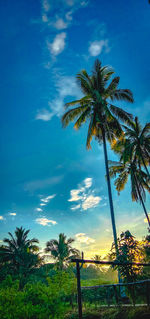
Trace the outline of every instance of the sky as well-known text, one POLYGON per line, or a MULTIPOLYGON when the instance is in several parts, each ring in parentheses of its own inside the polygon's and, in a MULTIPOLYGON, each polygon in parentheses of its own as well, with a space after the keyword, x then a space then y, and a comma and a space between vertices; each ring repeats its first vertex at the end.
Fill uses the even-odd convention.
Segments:
MULTIPOLYGON (((1 151, 0 162, 0 241, 16 228, 22 226, 26 229, 30 229, 30 238, 35 237, 39 239, 41 249, 45 247, 47 241, 54 238, 58 238, 59 233, 63 233, 67 236, 75 239, 75 247, 83 251, 86 258, 98 254, 104 256, 109 251, 113 240, 104 162, 103 147, 93 140, 91 150, 87 152, 86 147, 87 124, 76 132, 71 123, 66 129, 62 128, 61 117, 64 112, 64 104, 82 96, 76 81, 76 74, 84 68, 90 73, 97 58, 105 65, 109 65, 113 67, 117 76, 120 76, 120 88, 129 88, 134 94, 134 104, 122 103, 118 105, 139 118, 143 126, 150 120, 150 65, 149 61, 150 51, 150 6, 147 0, 114 1, 104 0, 0 0, 1 66, 0 99, 1 110, 0 125, 0 147, 1 151)), ((129 181, 125 189, 119 196, 112 182, 112 187, 117 233, 128 230, 138 239, 142 239, 147 233, 147 225, 141 205, 131 201, 129 181)), ((110 160, 117 160, 108 144, 108 155, 110 160)), ((149 212, 150 201, 147 195, 146 206, 149 212)))

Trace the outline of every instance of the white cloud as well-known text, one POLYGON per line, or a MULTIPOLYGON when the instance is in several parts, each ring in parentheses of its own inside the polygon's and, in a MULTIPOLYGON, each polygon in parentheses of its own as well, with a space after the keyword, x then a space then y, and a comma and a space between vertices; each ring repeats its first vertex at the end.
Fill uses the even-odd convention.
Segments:
POLYGON ((0 216, 0 220, 4 220, 4 217, 2 216, 0 216))
POLYGON ((90 188, 92 185, 92 178, 87 178, 84 180, 85 186, 86 188, 90 188))
POLYGON ((64 29, 67 28, 67 22, 66 24, 62 18, 58 18, 54 24, 54 27, 58 30, 64 29))
POLYGON ((46 13, 42 14, 42 20, 45 24, 46 23, 48 22, 48 18, 46 14, 44 14, 46 13))
POLYGON ((96 207, 102 199, 101 197, 97 196, 90 195, 83 201, 82 206, 83 210, 86 210, 93 207, 96 207))
MULTIPOLYGON (((49 195, 46 197, 40 198, 40 206, 42 207, 47 205, 50 201, 51 200, 57 195, 55 194, 51 195, 49 195)), ((43 211, 42 208, 36 208, 36 211, 41 212, 43 211)))
POLYGON ((50 195, 44 198, 41 198, 41 201, 45 203, 47 203, 57 195, 55 194, 51 195, 50 195))
POLYGON ((79 196, 80 191, 81 192, 80 188, 79 190, 74 190, 76 189, 70 191, 71 198, 67 201, 73 202, 71 201, 77 201, 83 198, 81 197, 83 196, 79 196))
POLYGON ((51 120, 51 119, 53 115, 53 113, 52 112, 45 109, 38 111, 36 116, 35 119, 38 120, 48 121, 51 120))
POLYGON ((16 213, 9 213, 10 216, 16 216, 16 213))
POLYGON ((56 35, 56 36, 53 42, 51 44, 47 39, 47 47, 51 54, 55 56, 59 55, 63 50, 64 50, 65 46, 66 33, 64 32, 61 33, 56 35))
POLYGON ((42 0, 42 7, 44 11, 44 12, 48 12, 50 9, 50 1, 48 0, 42 0))
POLYGON ((42 22, 47 23, 48 23, 49 19, 48 18, 48 12, 49 12, 51 7, 50 4, 50 0, 42 0, 42 13, 41 11, 42 18, 42 22))
POLYGON ((88 245, 94 243, 95 243, 95 239, 89 237, 84 233, 79 233, 75 235, 77 242, 79 242, 79 243, 88 245))
POLYGON ((108 40, 106 39, 107 40, 103 40, 91 42, 90 46, 89 47, 89 52, 91 56, 97 56, 104 50, 106 51, 104 52, 109 52, 108 40))
POLYGON ((71 21, 72 21, 72 11, 68 11, 70 12, 67 12, 65 16, 66 18, 66 20, 71 21))
POLYGON ((39 212, 40 212, 44 211, 40 208, 36 208, 35 210, 39 212))
POLYGON ((78 184, 78 189, 74 189, 70 191, 70 198, 67 200, 70 202, 78 202, 80 203, 76 205, 71 207, 71 210, 75 210, 80 208, 84 210, 86 210, 97 206, 102 199, 100 196, 94 196, 93 193, 95 191, 91 190, 92 182, 92 178, 87 178, 83 180, 83 181, 79 186, 78 184), (82 186, 83 185, 85 186, 82 186))
POLYGON ((47 121, 51 120, 52 116, 56 115, 56 116, 60 117, 63 113, 64 109, 64 101, 66 97, 70 96, 76 98, 74 99, 78 99, 82 97, 81 92, 79 86, 78 86, 75 78, 70 76, 59 76, 58 78, 57 76, 57 81, 55 84, 56 94, 57 98, 54 99, 49 102, 49 110, 46 111, 45 109, 43 110, 38 111, 38 115, 37 113, 36 118, 38 120, 42 120, 47 121))
POLYGON ((81 206, 80 204, 77 205, 73 206, 72 205, 71 210, 76 210, 82 207, 81 206))
POLYGON ((41 218, 38 218, 34 221, 37 221, 35 222, 43 226, 57 225, 56 224, 58 223, 56 221, 48 219, 45 217, 41 218))

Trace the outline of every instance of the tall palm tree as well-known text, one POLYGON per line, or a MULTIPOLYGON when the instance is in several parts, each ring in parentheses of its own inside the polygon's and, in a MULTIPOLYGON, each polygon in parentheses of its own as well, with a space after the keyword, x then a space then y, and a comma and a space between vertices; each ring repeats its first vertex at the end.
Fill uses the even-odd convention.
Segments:
POLYGON ((150 123, 147 123, 142 129, 142 127, 138 119, 138 117, 135 117, 134 121, 130 121, 130 126, 128 127, 124 125, 123 126, 124 130, 124 134, 122 138, 123 139, 118 140, 112 145, 112 149, 117 152, 120 156, 120 160, 124 162, 125 163, 131 159, 136 162, 139 167, 144 166, 146 172, 150 179, 150 175, 148 170, 147 165, 150 165, 150 123))
POLYGON ((77 107, 73 108, 68 111, 63 115, 62 120, 63 127, 66 127, 70 122, 75 120, 74 128, 79 129, 84 122, 88 121, 89 123, 86 146, 88 150, 91 146, 90 143, 93 137, 97 138, 99 142, 103 142, 104 151, 104 155, 106 171, 108 190, 110 207, 112 224, 115 246, 117 251, 117 236, 115 222, 114 212, 111 189, 108 165, 108 160, 106 143, 107 139, 110 143, 114 138, 114 136, 120 136, 122 132, 121 126, 119 122, 120 120, 128 124, 132 118, 132 115, 126 112, 120 108, 113 105, 112 102, 115 100, 121 101, 122 100, 133 103, 133 96, 131 91, 127 89, 118 89, 119 82, 120 78, 115 76, 110 82, 111 77, 114 73, 111 67, 106 66, 102 66, 100 61, 96 59, 92 75, 88 75, 87 70, 82 70, 77 76, 77 80, 79 84, 84 95, 81 99, 71 102, 66 104, 66 108, 77 105, 77 107))
POLYGON ((130 175, 131 189, 131 194, 132 200, 138 202, 138 201, 142 204, 144 212, 146 216, 149 225, 150 227, 150 221, 144 202, 146 199, 146 189, 149 193, 150 191, 150 181, 148 175, 142 170, 138 168, 135 161, 129 160, 131 161, 125 162, 127 163, 116 162, 110 161, 110 165, 109 170, 110 177, 116 177, 117 174, 118 176, 114 183, 119 194, 124 189, 130 175))
POLYGON ((40 242, 38 240, 34 238, 32 239, 28 239, 28 236, 29 230, 26 230, 21 227, 19 228, 17 227, 15 232, 15 236, 13 236, 10 232, 8 233, 10 237, 11 238, 5 238, 3 241, 3 245, 0 246, 0 259, 5 265, 5 263, 9 264, 11 269, 12 269, 13 273, 26 275, 26 274, 30 272, 39 264, 39 260, 40 260, 37 253, 39 249, 40 248, 36 245, 40 242))
POLYGON ((64 264, 68 262, 70 259, 76 257, 74 256, 79 256, 79 251, 76 249, 71 247, 71 245, 74 241, 74 239, 72 238, 67 239, 66 236, 62 233, 59 234, 59 238, 58 240, 54 239, 51 240, 46 243, 45 253, 46 251, 46 253, 50 252, 51 256, 55 261, 56 259, 58 269, 62 270, 64 266, 64 264))

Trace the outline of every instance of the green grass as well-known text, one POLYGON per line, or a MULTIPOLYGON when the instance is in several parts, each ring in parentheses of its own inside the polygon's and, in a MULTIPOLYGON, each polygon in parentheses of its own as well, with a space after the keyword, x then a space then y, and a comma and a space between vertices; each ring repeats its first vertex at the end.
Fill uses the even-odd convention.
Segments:
POLYGON ((118 282, 116 281, 117 282, 112 281, 114 282, 106 280, 105 280, 101 278, 96 278, 98 279, 91 279, 81 280, 81 284, 82 288, 84 285, 85 287, 90 286, 102 285, 109 284, 114 284, 118 282))
MULTIPOLYGON (((83 311, 83 319, 150 319, 150 309, 141 307, 135 308, 122 308, 124 307, 120 308, 111 309, 103 310, 93 310, 83 311)), ((65 319, 78 319, 78 315, 77 312, 73 312, 66 315, 65 319)))

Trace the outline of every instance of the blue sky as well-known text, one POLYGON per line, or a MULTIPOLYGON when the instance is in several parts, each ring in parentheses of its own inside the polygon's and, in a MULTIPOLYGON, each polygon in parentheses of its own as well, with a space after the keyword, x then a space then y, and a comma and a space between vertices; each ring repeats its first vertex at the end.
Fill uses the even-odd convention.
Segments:
MULTIPOLYGON (((64 111, 63 106, 65 102, 81 97, 81 93, 75 78, 76 74, 84 68, 90 73, 96 58, 100 59, 103 65, 111 65, 120 77, 120 87, 132 89, 135 101, 134 105, 124 104, 118 105, 138 116, 143 125, 150 120, 150 94, 149 90, 150 76, 150 66, 149 62, 150 48, 149 40, 150 36, 150 6, 147 1, 133 0, 129 2, 116 0, 112 1, 91 0, 30 0, 9 0, 0 2, 1 46, 1 82, 0 87, 1 123, 1 156, 0 160, 1 174, 0 192, 1 196, 0 207, 0 240, 7 236, 8 231, 14 232, 16 226, 31 229, 31 236, 40 238, 40 246, 44 247, 47 240, 58 237, 60 231, 76 239, 76 247, 84 251, 86 256, 92 256, 96 253, 104 255, 111 246, 112 239, 112 233, 104 165, 103 148, 93 141, 91 151, 87 151, 85 147, 87 129, 86 125, 79 131, 73 130, 73 124, 64 130, 61 125, 60 119, 64 111)), ((147 225, 144 221, 144 214, 140 205, 132 202, 130 196, 130 183, 119 197, 112 183, 117 233, 129 229, 139 240, 147 233, 147 225)), ((109 149, 109 159, 115 159, 114 155, 109 149)), ((150 201, 147 197, 146 206, 149 210, 150 201)))

